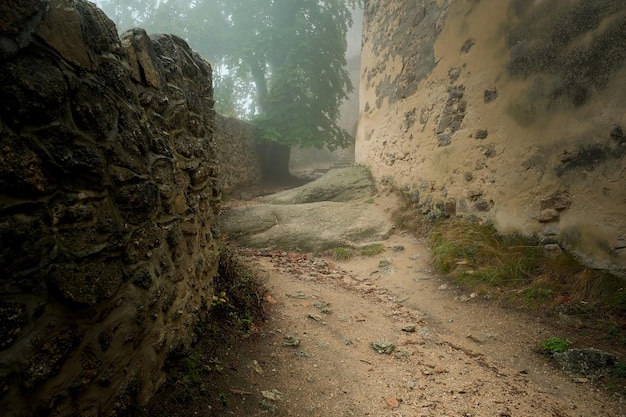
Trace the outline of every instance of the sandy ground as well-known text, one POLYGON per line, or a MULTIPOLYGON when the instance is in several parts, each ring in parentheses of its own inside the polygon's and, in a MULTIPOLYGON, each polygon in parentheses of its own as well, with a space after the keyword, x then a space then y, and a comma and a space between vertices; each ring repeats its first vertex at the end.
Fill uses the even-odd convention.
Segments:
MULTIPOLYGON (((581 416, 626 416, 626 403, 623 398, 589 382, 569 376, 552 366, 548 359, 539 353, 540 341, 554 335, 554 323, 516 311, 501 309, 489 301, 455 287, 431 272, 428 251, 424 243, 406 234, 396 233, 385 243, 386 251, 374 257, 355 257, 348 261, 338 262, 306 254, 242 249, 241 254, 257 266, 266 278, 266 323, 258 328, 254 336, 220 358, 224 371, 215 379, 223 388, 224 405, 208 405, 187 415, 242 416, 376 416, 419 417, 442 416, 581 416), (380 351, 389 350, 381 354, 372 347, 376 340, 380 351)), ((390 201, 382 200, 371 206, 389 219, 390 201)))

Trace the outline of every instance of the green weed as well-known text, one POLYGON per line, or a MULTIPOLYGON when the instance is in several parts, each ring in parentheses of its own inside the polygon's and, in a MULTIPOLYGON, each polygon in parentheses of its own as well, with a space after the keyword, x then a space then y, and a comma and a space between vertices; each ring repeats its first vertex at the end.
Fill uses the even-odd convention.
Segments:
POLYGON ((615 364, 612 374, 616 377, 622 378, 626 378, 626 364, 621 362, 619 362, 615 364))
POLYGON ((428 236, 433 255, 433 262, 438 271, 458 279, 471 286, 482 284, 493 286, 508 286, 528 282, 538 267, 537 261, 539 250, 535 242, 519 235, 506 237, 499 235, 493 226, 474 223, 450 220, 436 224, 428 236))
POLYGON ((336 260, 340 260, 342 261, 351 259, 354 255, 353 251, 350 249, 343 247, 338 247, 333 249, 332 254, 332 258, 336 260))
POLYGON ((551 337, 541 343, 542 351, 547 354, 552 354, 561 352, 565 352, 572 344, 572 342, 568 340, 557 337, 551 337))
POLYGON ((379 254, 385 251, 385 247, 383 244, 377 243, 376 244, 372 244, 365 246, 360 249, 360 254, 363 256, 374 256, 379 254))

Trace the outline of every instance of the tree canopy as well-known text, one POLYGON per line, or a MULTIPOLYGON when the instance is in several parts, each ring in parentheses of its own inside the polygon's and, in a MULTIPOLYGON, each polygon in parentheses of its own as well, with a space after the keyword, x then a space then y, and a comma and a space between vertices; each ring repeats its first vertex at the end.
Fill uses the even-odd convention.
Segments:
POLYGON ((216 107, 222 113, 254 121, 259 128, 263 139, 277 144, 334 148, 347 146, 351 139, 347 132, 337 126, 340 104, 352 90, 346 66, 346 33, 352 23, 351 10, 361 4, 360 0, 101 0, 100 5, 118 25, 121 30, 140 25, 150 32, 174 33, 188 40, 191 46, 213 63, 215 71, 216 107))

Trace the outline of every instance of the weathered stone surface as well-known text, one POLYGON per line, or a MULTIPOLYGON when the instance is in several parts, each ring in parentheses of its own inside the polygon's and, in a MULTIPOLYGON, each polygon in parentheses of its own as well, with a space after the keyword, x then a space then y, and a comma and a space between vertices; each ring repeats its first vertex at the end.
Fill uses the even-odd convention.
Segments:
POLYGON ((116 260, 99 260, 95 262, 86 262, 78 265, 54 263, 47 275, 47 283, 51 292, 60 299, 73 305, 82 306, 92 306, 98 302, 108 299, 114 295, 120 288, 124 278, 121 261, 116 260))
POLYGON ((230 209, 220 216, 219 223, 221 232, 247 246, 256 247, 268 247, 286 250, 296 250, 319 252, 343 246, 350 247, 383 240, 393 231, 393 226, 373 214, 368 203, 362 200, 371 195, 373 184, 366 170, 360 166, 330 171, 316 181, 286 192, 276 194, 259 205, 230 209))
POLYGON ((568 251, 577 253, 590 267, 605 269, 626 277, 626 251, 612 249, 619 236, 626 234, 626 172, 624 164, 626 137, 623 124, 626 59, 626 3, 618 0, 591 2, 584 0, 523 1, 509 0, 494 2, 444 0, 416 5, 412 0, 373 0, 366 2, 360 91, 361 113, 356 137, 355 162, 369 167, 375 180, 391 179, 397 184, 428 182, 434 186, 420 190, 419 211, 427 215, 445 188, 447 197, 459 201, 459 209, 467 190, 467 182, 458 179, 463 172, 470 172, 473 184, 482 184, 484 204, 467 204, 466 216, 474 216, 493 223, 502 232, 540 233, 544 221, 558 221, 576 232, 576 240, 564 232, 550 239, 568 251), (415 109, 420 110, 420 124, 409 122, 415 109), (550 209, 559 212, 559 216, 545 212, 537 223, 537 212, 550 209), (472 137, 485 140, 459 140, 472 137), (419 60, 419 70, 412 64, 419 60), (550 195, 557 189, 561 195, 550 195), (392 159, 389 155, 405 155, 392 159))
POLYGON ((20 138, 9 132, 0 132, 0 149, 2 149, 2 153, 0 153, 0 193, 17 196, 34 196, 46 193, 54 182, 54 179, 49 176, 44 167, 42 160, 31 148, 26 145, 27 140, 24 138, 20 138))
POLYGON ((140 402, 146 402, 165 378, 161 368, 169 355, 187 351, 194 337, 190 330, 206 311, 205 295, 211 291, 218 255, 212 232, 219 201, 211 68, 182 39, 168 35, 149 37, 139 29, 124 36, 135 39, 123 48, 114 25, 94 4, 83 0, 16 1, 0 2, 0 240, 0 407, 4 416, 45 415, 127 415, 140 402))
POLYGON ((558 352, 553 355, 554 361, 566 372, 575 376, 581 376, 592 379, 596 379, 609 373, 617 362, 617 358, 613 355, 603 351, 593 348, 585 349, 570 349, 564 352, 558 352))
POLYGON ((9 302, 10 303, 0 302, 0 350, 5 349, 14 343, 21 334, 26 323, 27 317, 26 307, 23 303, 9 302))
POLYGON ((343 246, 350 247, 383 240, 393 231, 393 226, 372 215, 366 203, 349 205, 333 202, 317 202, 294 205, 281 204, 277 205, 266 204, 229 210, 220 217, 220 229, 222 233, 249 247, 267 247, 285 250, 298 250, 312 252, 319 252, 343 246))
POLYGON ((65 98, 68 90, 67 82, 59 68, 50 61, 35 55, 24 55, 0 63, 0 108, 0 112, 4 122, 11 126, 34 124, 45 124, 59 119, 66 108, 65 98), (37 67, 37 71, 31 70, 37 67))
POLYGON ((163 69, 161 62, 157 59, 153 44, 144 29, 132 29, 124 33, 121 38, 122 44, 128 55, 131 68, 131 75, 134 80, 156 88, 160 88, 165 80, 162 79, 163 69))
POLYGON ((78 10, 72 6, 71 0, 64 0, 51 3, 48 12, 39 27, 37 33, 49 45, 66 60, 71 63, 80 65, 88 69, 93 69, 92 62, 88 52, 88 43, 76 42, 77 39, 83 39, 82 25, 83 26, 82 17, 78 10), (60 26, 59 22, 64 22, 60 26))
POLYGON ((215 135, 218 155, 219 155, 218 168, 220 189, 227 193, 241 185, 245 185, 259 181, 261 177, 261 169, 259 157, 257 153, 258 140, 256 129, 253 125, 236 119, 217 114, 215 135))
POLYGON ((47 8, 44 0, 21 0, 19 1, 3 1, 0 5, 0 60, 9 57, 30 43, 31 39, 31 35, 45 14, 47 8))
POLYGON ((32 388, 49 378, 59 373, 65 361, 69 356, 78 346, 83 339, 84 331, 75 326, 69 326, 53 336, 47 339, 35 344, 36 353, 29 362, 27 362, 21 372, 20 379, 20 384, 25 388, 32 388))
POLYGON ((351 167, 331 170, 320 178, 314 181, 297 188, 274 194, 270 196, 261 198, 261 202, 272 204, 299 204, 326 201, 342 202, 371 197, 374 187, 371 177, 367 169, 361 166, 351 167))
POLYGON ((555 209, 551 208, 546 208, 548 209, 541 210, 538 214, 536 218, 538 222, 545 223, 552 222, 558 220, 560 216, 559 212, 555 209))

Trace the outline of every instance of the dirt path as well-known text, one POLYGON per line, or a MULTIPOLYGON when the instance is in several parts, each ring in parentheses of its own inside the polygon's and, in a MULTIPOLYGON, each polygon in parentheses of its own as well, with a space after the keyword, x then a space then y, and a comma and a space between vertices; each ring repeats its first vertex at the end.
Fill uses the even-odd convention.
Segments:
MULTIPOLYGON (((503 310, 474 294, 465 293, 446 283, 430 271, 428 251, 423 243, 405 234, 397 233, 384 243, 388 250, 374 257, 357 257, 345 262, 337 262, 304 254, 243 249, 242 255, 258 265, 267 277, 267 321, 255 337, 221 359, 226 369, 219 378, 230 390, 223 393, 225 406, 195 412, 191 415, 280 416, 394 416, 401 417, 454 416, 612 416, 626 416, 626 404, 623 399, 568 376, 553 367, 537 352, 541 341, 552 335, 550 324, 516 311, 503 310), (381 353, 372 348, 375 340, 381 353)), ((387 218, 392 201, 381 199, 371 207, 387 218)))

